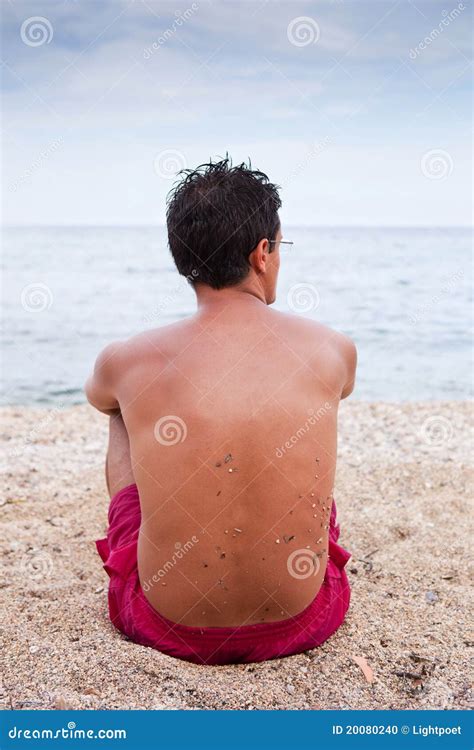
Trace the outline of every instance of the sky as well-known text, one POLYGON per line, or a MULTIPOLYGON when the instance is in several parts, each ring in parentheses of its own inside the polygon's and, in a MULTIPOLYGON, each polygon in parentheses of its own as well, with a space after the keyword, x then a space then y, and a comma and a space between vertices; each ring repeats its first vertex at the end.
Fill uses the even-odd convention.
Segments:
POLYGON ((5 225, 152 225, 165 223, 166 196, 178 171, 229 153, 236 163, 248 159, 282 187, 283 206, 280 214, 284 226, 466 226, 471 223, 472 115, 472 3, 449 0, 333 0, 314 2, 255 0, 178 0, 2 0, 2 206, 5 225))

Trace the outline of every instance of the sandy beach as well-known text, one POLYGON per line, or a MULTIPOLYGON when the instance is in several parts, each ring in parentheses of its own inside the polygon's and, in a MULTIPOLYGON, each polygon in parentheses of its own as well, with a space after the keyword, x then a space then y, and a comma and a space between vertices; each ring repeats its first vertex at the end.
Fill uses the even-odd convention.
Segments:
POLYGON ((7 468, 0 506, 3 531, 1 541, 1 667, 0 703, 2 708, 151 709, 465 709, 470 703, 468 660, 474 637, 469 630, 469 542, 473 537, 469 500, 472 495, 470 404, 459 402, 394 404, 355 402, 341 404, 338 472, 335 491, 341 527, 341 543, 354 554, 347 568, 352 587, 352 603, 346 623, 325 645, 308 653, 261 664, 205 668, 179 661, 128 641, 113 628, 107 617, 106 578, 93 541, 105 534, 107 503, 103 469, 107 420, 86 406, 41 410, 23 407, 2 408, 2 445, 7 468))

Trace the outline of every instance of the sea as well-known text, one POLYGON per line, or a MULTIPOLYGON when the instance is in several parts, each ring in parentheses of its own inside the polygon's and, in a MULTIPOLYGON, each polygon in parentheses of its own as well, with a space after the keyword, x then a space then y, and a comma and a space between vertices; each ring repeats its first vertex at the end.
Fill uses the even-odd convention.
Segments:
MULTIPOLYGON (((470 399, 472 395, 472 232, 464 228, 375 228, 287 227, 284 238, 294 242, 290 249, 282 249, 276 309, 317 320, 350 336, 358 347, 358 374, 353 399, 391 402, 470 399)), ((98 353, 107 343, 180 320, 195 311, 195 296, 187 281, 176 273, 168 248, 165 227, 11 227, 3 230, 2 403, 51 407, 85 402, 83 386, 98 353)))

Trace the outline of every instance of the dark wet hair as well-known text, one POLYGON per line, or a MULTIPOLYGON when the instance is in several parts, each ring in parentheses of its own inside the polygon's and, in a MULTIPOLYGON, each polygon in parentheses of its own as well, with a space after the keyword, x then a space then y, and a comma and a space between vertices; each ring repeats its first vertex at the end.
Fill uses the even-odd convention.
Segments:
POLYGON ((222 160, 203 164, 193 170, 187 169, 180 172, 183 178, 170 192, 167 203, 167 224, 170 249, 178 271, 192 282, 199 281, 217 289, 237 284, 247 276, 249 269, 248 257, 261 239, 274 240, 280 225, 278 213, 281 203, 277 185, 272 184, 264 173, 251 168, 251 163, 233 166, 230 157, 222 160))

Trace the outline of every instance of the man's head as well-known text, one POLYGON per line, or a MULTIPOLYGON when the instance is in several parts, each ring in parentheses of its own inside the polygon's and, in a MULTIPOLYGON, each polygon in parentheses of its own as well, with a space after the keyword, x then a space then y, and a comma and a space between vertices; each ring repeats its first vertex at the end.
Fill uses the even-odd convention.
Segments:
POLYGON ((167 222, 170 249, 179 272, 194 283, 205 284, 215 289, 236 286, 248 281, 256 282, 263 293, 268 304, 274 301, 279 264, 278 240, 282 238, 278 213, 281 203, 278 193, 278 187, 270 182, 265 174, 243 164, 233 167, 231 160, 227 158, 221 161, 201 165, 195 170, 182 170, 183 179, 168 195, 167 222))

